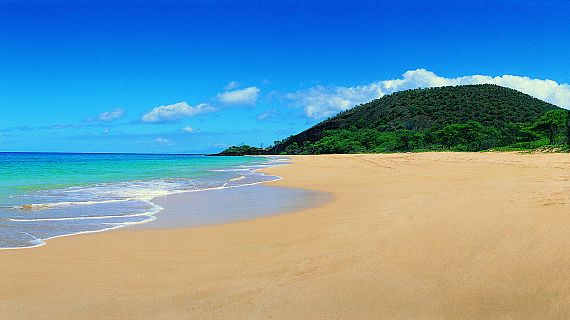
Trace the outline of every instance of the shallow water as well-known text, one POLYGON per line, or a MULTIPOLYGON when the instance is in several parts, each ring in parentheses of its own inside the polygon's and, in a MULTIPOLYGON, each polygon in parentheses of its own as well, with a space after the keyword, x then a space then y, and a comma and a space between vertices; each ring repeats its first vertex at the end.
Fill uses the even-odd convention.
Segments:
POLYGON ((284 159, 259 157, 213 157, 190 155, 95 154, 8 153, 0 153, 0 248, 21 248, 43 245, 46 239, 82 233, 96 232, 153 221, 162 208, 151 201, 155 197, 184 192, 244 186, 277 179, 254 170, 282 163, 284 159))

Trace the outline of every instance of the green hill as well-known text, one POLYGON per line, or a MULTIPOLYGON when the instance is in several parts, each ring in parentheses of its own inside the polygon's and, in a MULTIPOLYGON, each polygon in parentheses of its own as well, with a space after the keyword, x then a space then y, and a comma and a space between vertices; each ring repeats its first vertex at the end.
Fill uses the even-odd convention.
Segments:
MULTIPOLYGON (((565 138, 559 133, 542 135, 539 127, 532 125, 550 110, 563 110, 556 106, 515 90, 495 85, 482 84, 419 89, 397 92, 347 110, 304 131, 277 143, 267 151, 271 154, 375 152, 390 152, 441 149, 458 150, 480 150, 508 146, 530 147, 542 143, 549 135, 551 144, 565 138)), ((557 116, 566 117, 566 112, 558 111, 557 116)))

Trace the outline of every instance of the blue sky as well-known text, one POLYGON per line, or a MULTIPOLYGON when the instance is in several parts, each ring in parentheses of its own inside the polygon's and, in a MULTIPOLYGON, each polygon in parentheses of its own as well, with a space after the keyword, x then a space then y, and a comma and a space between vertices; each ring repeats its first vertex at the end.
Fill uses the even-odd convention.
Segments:
POLYGON ((158 1, 151 2, 109 1, 1 1, 0 9, 0 151, 125 152, 213 152, 233 144, 266 145, 300 131, 341 110, 401 89, 467 83, 495 83, 517 89, 570 109, 570 19, 570 1, 315 1, 308 3, 292 1, 158 1))

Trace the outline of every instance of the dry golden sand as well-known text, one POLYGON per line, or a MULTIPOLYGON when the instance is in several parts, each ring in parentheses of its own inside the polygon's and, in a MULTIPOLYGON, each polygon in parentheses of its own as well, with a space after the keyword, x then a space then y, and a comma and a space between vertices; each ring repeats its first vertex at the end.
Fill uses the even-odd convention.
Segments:
POLYGON ((4 319, 412 319, 570 319, 570 154, 454 153, 424 153, 419 154, 319 156, 294 157, 294 164, 267 170, 286 178, 273 184, 333 192, 335 200, 323 206, 301 212, 218 226, 170 230, 128 230, 54 239, 41 249, 0 251, 0 316, 4 319))

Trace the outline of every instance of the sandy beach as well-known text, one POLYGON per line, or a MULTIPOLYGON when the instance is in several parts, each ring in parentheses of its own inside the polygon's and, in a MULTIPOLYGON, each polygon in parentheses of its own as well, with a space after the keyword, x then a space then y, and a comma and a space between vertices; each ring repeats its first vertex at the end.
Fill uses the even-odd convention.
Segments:
POLYGON ((566 319, 570 318, 570 156, 565 154, 463 153, 420 153, 416 154, 305 156, 293 157, 293 164, 266 170, 284 178, 269 185, 324 191, 333 194, 333 200, 312 209, 228 224, 199 227, 149 230, 129 229, 49 240, 46 246, 33 249, 0 251, 0 319, 566 319))

